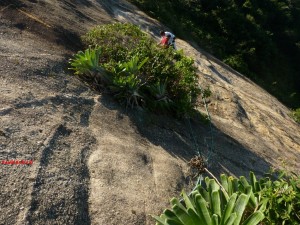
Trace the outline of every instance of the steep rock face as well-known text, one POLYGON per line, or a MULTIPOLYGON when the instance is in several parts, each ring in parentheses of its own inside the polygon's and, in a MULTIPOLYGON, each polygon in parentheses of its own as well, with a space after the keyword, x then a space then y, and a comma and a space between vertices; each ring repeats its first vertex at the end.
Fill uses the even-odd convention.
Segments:
MULTIPOLYGON (((271 166, 282 167, 284 161, 287 168, 299 172, 300 146, 300 126, 290 119, 288 109, 258 86, 197 47, 179 39, 176 46, 195 59, 202 88, 209 87, 213 94, 206 102, 213 124, 205 125, 196 120, 187 120, 179 121, 161 116, 148 114, 139 110, 125 110, 109 97, 94 92, 69 75, 66 69, 66 63, 71 54, 80 49, 79 36, 95 25, 119 21, 135 23, 155 38, 163 26, 125 1, 68 0, 60 1, 1 1, 0 6, 0 96, 0 160, 34 160, 32 165, 0 165, 0 180, 3 185, 0 195, 1 205, 0 220, 2 224, 154 224, 148 215, 158 213, 167 205, 170 197, 179 194, 182 188, 189 188, 189 170, 186 162, 199 151, 208 159, 209 169, 215 173, 226 172, 237 176, 246 175, 250 169, 261 174, 271 166)), ((206 113, 202 99, 199 99, 199 110, 206 113)))

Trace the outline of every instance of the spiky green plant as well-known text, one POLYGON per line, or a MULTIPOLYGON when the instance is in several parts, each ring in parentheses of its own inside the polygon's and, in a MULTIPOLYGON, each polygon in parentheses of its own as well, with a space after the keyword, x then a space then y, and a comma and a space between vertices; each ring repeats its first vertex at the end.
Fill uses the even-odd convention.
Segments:
POLYGON ((121 69, 121 72, 128 74, 133 74, 138 75, 143 65, 147 62, 149 58, 147 56, 145 59, 140 62, 139 62, 140 60, 138 56, 136 55, 135 55, 127 62, 122 62, 124 63, 119 62, 119 69, 121 69))
POLYGON ((144 64, 148 61, 148 58, 143 59, 141 63, 138 56, 133 56, 130 61, 121 63, 120 61, 114 69, 115 75, 112 84, 109 88, 115 93, 114 95, 121 101, 125 101, 127 106, 135 107, 133 106, 139 106, 141 101, 143 98, 142 94, 140 93, 140 89, 145 83, 141 81, 141 76, 139 76, 140 70, 144 64))
POLYGON ((80 51, 76 54, 75 54, 73 58, 69 60, 69 65, 71 66, 69 69, 74 71, 75 76, 76 75, 85 82, 94 83, 99 86, 110 83, 111 78, 110 73, 100 66, 100 57, 102 52, 101 47, 97 46, 93 48, 90 47, 84 51, 80 51))
POLYGON ((181 202, 174 197, 171 201, 172 209, 166 209, 160 217, 154 216, 157 225, 233 225, 237 225, 241 224, 246 225, 256 225, 264 218, 264 214, 259 210, 253 210, 249 216, 249 212, 247 212, 247 218, 245 218, 245 210, 252 193, 253 194, 251 186, 247 186, 245 193, 236 192, 231 195, 213 179, 205 178, 206 188, 200 186, 188 196, 185 192, 182 192, 183 202, 181 202))
POLYGON ((173 101, 169 98, 167 90, 167 83, 168 85, 167 78, 164 82, 158 81, 157 83, 153 84, 147 86, 147 90, 145 91, 149 92, 149 94, 146 99, 147 105, 147 107, 154 111, 161 112, 168 112, 172 107, 173 101))
POLYGON ((139 105, 139 101, 143 98, 141 94, 140 95, 139 90, 142 85, 141 81, 136 75, 132 74, 131 74, 127 76, 123 76, 117 75, 114 77, 112 85, 110 86, 110 90, 113 92, 115 97, 122 102, 126 101, 126 107, 130 106, 132 107, 137 106, 139 105))
POLYGON ((71 67, 68 69, 74 70, 74 74, 77 75, 81 75, 91 73, 92 71, 96 71, 100 68, 99 62, 101 53, 101 49, 100 47, 96 47, 94 48, 89 48, 84 51, 79 51, 76 55, 75 53, 74 58, 70 59, 69 63, 71 67))

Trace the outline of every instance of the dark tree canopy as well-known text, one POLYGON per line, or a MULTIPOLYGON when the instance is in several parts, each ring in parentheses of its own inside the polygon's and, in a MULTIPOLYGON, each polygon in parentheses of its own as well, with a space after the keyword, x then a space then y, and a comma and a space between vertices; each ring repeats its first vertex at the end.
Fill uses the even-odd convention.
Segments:
POLYGON ((268 91, 289 107, 296 108, 300 107, 300 0, 159 0, 130 0, 142 9, 158 19, 168 26, 180 37, 195 41, 204 49, 222 60, 229 65, 250 78, 268 91))

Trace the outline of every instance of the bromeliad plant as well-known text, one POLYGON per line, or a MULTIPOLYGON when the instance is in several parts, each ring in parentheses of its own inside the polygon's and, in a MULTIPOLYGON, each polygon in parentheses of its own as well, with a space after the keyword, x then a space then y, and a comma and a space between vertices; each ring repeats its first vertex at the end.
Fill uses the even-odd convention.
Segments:
POLYGON ((255 225, 264 219, 264 214, 259 210, 245 211, 247 205, 252 194, 253 194, 251 185, 246 187, 245 193, 239 192, 233 193, 229 196, 225 189, 218 184, 214 179, 209 179, 208 176, 205 180, 206 186, 205 188, 199 185, 189 196, 184 192, 182 192, 183 202, 181 202, 175 198, 171 199, 172 209, 166 209, 160 217, 154 216, 157 225, 231 225, 237 225, 241 224, 246 225, 255 225), (247 213, 247 219, 245 216, 247 213))
POLYGON ((146 100, 147 105, 152 111, 159 112, 161 113, 170 111, 170 110, 172 106, 173 102, 169 97, 167 90, 167 80, 166 80, 163 82, 160 81, 160 79, 157 83, 150 85, 149 84, 146 88, 146 92, 148 93, 146 100))
POLYGON ((124 72, 122 73, 130 74, 134 74, 138 75, 140 72, 143 65, 147 62, 149 58, 147 57, 140 62, 139 56, 135 55, 127 62, 123 62, 125 63, 120 62, 118 63, 117 70, 118 70, 117 73, 124 72))
POLYGON ((101 68, 99 63, 100 61, 101 49, 100 47, 90 48, 90 47, 84 51, 80 51, 76 54, 75 55, 73 59, 71 59, 70 62, 71 68, 68 69, 74 70, 74 74, 77 75, 88 75, 94 72, 94 71, 98 71, 101 68))
POLYGON ((123 63, 119 62, 114 69, 114 77, 111 85, 110 86, 111 90, 120 101, 125 100, 127 108, 129 106, 133 107, 135 106, 139 106, 141 101, 142 101, 143 97, 140 92, 140 89, 144 84, 141 78, 140 71, 142 67, 148 60, 148 58, 146 58, 140 62, 139 57, 135 56, 129 61, 123 63))
POLYGON ((288 225, 286 224, 296 225, 300 224, 300 177, 294 174, 288 176, 282 170, 274 181, 274 174, 270 174, 262 178, 257 179, 254 173, 250 171, 250 181, 243 176, 237 178, 223 174, 220 177, 220 183, 206 177, 203 187, 200 185, 188 196, 183 192, 183 202, 179 202, 176 198, 171 199, 172 209, 166 209, 160 217, 155 216, 158 225, 172 224, 177 225, 191 225, 195 224, 208 225, 212 224, 223 225, 233 224, 236 225, 242 224, 243 225, 257 224, 272 225, 288 225))
POLYGON ((74 71, 74 74, 78 76, 79 78, 85 82, 89 83, 93 82, 97 85, 101 86, 105 84, 108 84, 111 77, 108 71, 107 71, 102 67, 100 65, 100 58, 102 51, 102 49, 98 46, 93 47, 95 48, 90 47, 84 51, 80 51, 76 54, 74 56, 69 62, 70 67, 69 69, 74 71))
POLYGON ((121 101, 125 101, 126 103, 126 107, 131 106, 131 107, 138 106, 139 102, 142 98, 142 97, 139 92, 139 90, 142 85, 141 81, 137 76, 133 74, 129 74, 128 76, 122 76, 118 74, 114 76, 114 77, 112 85, 111 84, 110 89, 116 98, 121 101))

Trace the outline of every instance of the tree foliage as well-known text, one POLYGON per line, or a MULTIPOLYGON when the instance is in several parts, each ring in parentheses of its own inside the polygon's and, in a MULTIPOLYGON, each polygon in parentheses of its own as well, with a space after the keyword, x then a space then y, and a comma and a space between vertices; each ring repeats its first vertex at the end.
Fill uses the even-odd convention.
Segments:
POLYGON ((300 106, 300 31, 300 1, 296 0, 218 0, 164 0, 160 1, 144 0, 130 0, 151 15, 159 19, 168 26, 179 36, 197 41, 200 46, 216 56, 240 72, 249 77, 262 86, 284 103, 290 107, 297 108, 300 106))

